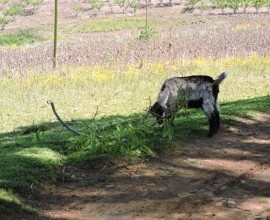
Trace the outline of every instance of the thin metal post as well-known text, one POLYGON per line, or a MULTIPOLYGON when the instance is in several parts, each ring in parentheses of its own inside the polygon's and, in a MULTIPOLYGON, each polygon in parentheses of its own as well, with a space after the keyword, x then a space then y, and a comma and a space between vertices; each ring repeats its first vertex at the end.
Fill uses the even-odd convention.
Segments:
POLYGON ((53 56, 53 66, 54 70, 56 68, 57 58, 57 36, 58 20, 58 0, 55 0, 55 4, 54 19, 54 41, 53 56))

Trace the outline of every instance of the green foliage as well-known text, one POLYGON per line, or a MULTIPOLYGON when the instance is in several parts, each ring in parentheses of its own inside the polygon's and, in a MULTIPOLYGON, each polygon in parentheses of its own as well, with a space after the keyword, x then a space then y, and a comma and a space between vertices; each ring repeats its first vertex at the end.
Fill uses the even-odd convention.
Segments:
MULTIPOLYGON (((95 139, 93 135, 89 137, 90 142, 87 142, 89 149, 95 149, 94 156, 96 153, 102 155, 106 154, 110 155, 127 156, 127 155, 132 156, 138 156, 149 155, 153 157, 154 153, 148 143, 147 138, 152 134, 152 130, 149 126, 142 124, 126 123, 122 123, 116 124, 114 129, 110 129, 110 132, 104 133, 104 136, 96 137, 97 141, 92 141, 95 139)), ((102 133, 101 131, 97 133, 102 133)))
POLYGON ((87 10, 82 6, 75 6, 71 8, 73 10, 79 12, 87 10))
POLYGON ((101 9, 104 5, 104 3, 103 2, 98 2, 94 4, 93 7, 97 9, 98 9, 99 13, 101 9))
POLYGON ((246 11, 246 9, 249 5, 250 7, 251 1, 249 0, 240 0, 239 3, 240 6, 244 8, 244 11, 246 11))
POLYGON ((157 33, 154 27, 155 26, 149 25, 143 29, 140 33, 139 39, 142 40, 148 40, 156 36, 157 33))
POLYGON ((4 16, 5 17, 0 17, 0 30, 3 30, 5 26, 6 25, 11 21, 6 17, 4 16))
POLYGON ((15 16, 21 14, 23 11, 23 7, 20 5, 15 5, 13 6, 12 6, 4 10, 4 12, 3 12, 5 16, 15 16))
POLYGON ((34 6, 38 6, 42 4, 44 0, 26 0, 24 1, 28 4, 26 5, 34 6))
POLYGON ((114 3, 118 5, 122 8, 123 11, 121 12, 124 14, 126 9, 127 9, 129 3, 127 2, 125 1, 127 0, 114 0, 114 3))
POLYGON ((134 9, 134 12, 136 12, 139 7, 139 1, 138 0, 134 0, 130 2, 130 7, 134 9))
POLYGON ((125 5, 126 0, 114 0, 115 3, 121 7, 124 7, 125 5))
POLYGON ((174 134, 173 118, 168 118, 170 119, 165 119, 163 123, 163 128, 162 137, 164 138, 168 138, 170 141, 173 140, 174 134))
POLYGON ((192 8, 194 8, 194 5, 201 1, 202 0, 189 0, 188 3, 191 7, 192 8))
POLYGON ((42 4, 44 0, 30 0, 14 1, 4 0, 0 0, 0 4, 1 3, 6 5, 3 10, 3 14, 6 16, 16 16, 22 14, 23 11, 26 6, 31 6, 35 9, 41 4, 42 4))
POLYGON ((105 5, 105 3, 98 0, 88 0, 91 4, 93 8, 98 10, 100 13, 101 8, 105 5))
POLYGON ((14 33, 10 33, 2 35, 0 35, 0 44, 1 46, 5 46, 10 45, 8 46, 14 45, 19 46, 29 44, 31 44, 42 40, 42 37, 38 35, 38 34, 35 30, 31 29, 23 29, 14 33))
POLYGON ((64 31, 73 32, 80 32, 84 33, 97 32, 106 32, 113 31, 124 30, 143 27, 144 23, 144 21, 142 18, 138 18, 134 17, 135 18, 125 18, 109 19, 105 19, 93 20, 93 21, 80 24, 72 25, 65 26, 63 29, 64 31))
POLYGON ((239 7, 240 6, 240 2, 235 0, 227 0, 228 6, 229 7, 233 9, 234 11, 235 14, 236 12, 236 11, 239 7))
POLYGON ((251 3, 251 5, 258 9, 260 7, 266 6, 270 6, 270 1, 268 0, 252 0, 251 3))
POLYGON ((213 6, 223 9, 227 7, 228 5, 228 4, 227 0, 212 0, 213 6))

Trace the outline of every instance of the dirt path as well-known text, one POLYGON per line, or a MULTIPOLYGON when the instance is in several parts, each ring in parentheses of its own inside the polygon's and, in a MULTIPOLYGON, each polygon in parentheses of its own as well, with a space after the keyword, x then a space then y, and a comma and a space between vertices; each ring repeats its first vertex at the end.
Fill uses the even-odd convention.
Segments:
POLYGON ((156 160, 141 164, 131 165, 107 163, 102 167, 94 169, 90 166, 84 170, 80 170, 70 167, 66 167, 64 172, 71 176, 59 185, 45 191, 33 199, 41 208, 43 217, 53 219, 141 219, 270 219, 270 114, 262 114, 255 120, 248 120, 224 126, 220 133, 211 139, 200 136, 180 149, 165 153, 162 157, 162 161, 156 160))

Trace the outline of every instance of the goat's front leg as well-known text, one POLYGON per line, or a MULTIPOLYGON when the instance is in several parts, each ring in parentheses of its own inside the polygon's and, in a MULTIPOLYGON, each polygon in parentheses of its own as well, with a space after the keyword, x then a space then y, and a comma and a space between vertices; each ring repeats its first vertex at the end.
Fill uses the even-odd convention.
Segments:
POLYGON ((217 133, 217 122, 216 118, 215 113, 211 113, 210 119, 209 117, 208 119, 209 127, 209 131, 207 137, 212 137, 213 135, 213 134, 217 133))

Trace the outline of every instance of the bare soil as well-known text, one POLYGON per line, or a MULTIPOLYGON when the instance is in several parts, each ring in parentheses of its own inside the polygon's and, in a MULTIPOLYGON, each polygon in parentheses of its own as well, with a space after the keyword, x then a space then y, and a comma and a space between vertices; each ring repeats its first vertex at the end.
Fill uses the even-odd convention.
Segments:
POLYGON ((152 159, 148 162, 144 162, 132 164, 126 161, 118 162, 105 161, 93 163, 84 168, 66 167, 61 171, 67 175, 58 184, 35 195, 31 199, 40 209, 40 219, 47 219, 158 219, 270 219, 270 114, 261 114, 255 119, 248 119, 224 125, 220 133, 210 139, 201 134, 197 135, 193 141, 173 150, 166 150, 159 159, 152 159))

